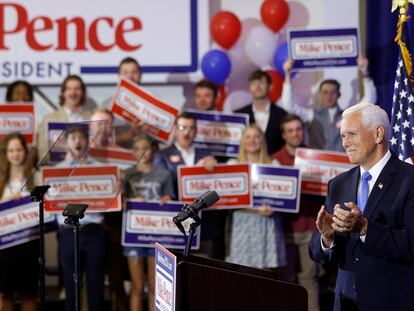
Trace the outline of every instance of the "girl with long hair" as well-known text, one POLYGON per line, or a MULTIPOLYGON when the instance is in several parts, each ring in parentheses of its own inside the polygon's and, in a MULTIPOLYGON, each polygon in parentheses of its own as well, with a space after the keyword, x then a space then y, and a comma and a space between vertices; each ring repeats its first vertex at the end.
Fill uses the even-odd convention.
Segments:
MULTIPOLYGON (((284 237, 280 214, 273 212, 269 205, 263 205, 259 207, 234 211, 232 216, 230 240, 226 260, 235 263, 260 268, 267 268, 276 270, 286 264, 286 255, 284 237)), ((271 164, 267 151, 266 141, 262 130, 255 124, 251 124, 245 130, 242 137, 240 145, 238 158, 235 160, 230 160, 229 163, 242 163, 271 164)))
MULTIPOLYGON (((2 295, 2 311, 12 311, 14 308, 14 294, 18 294, 21 301, 21 311, 32 311, 37 310, 37 298, 38 266, 37 264, 39 243, 35 240, 7 248, 0 251, 0 292, 2 295)), ((3 146, 0 156, 0 201, 17 200, 29 193, 22 191, 22 188, 27 181, 25 188, 30 189, 35 184, 31 174, 32 168, 32 163, 30 159, 29 152, 25 139, 21 134, 16 133, 7 135, 2 141, 3 146)))

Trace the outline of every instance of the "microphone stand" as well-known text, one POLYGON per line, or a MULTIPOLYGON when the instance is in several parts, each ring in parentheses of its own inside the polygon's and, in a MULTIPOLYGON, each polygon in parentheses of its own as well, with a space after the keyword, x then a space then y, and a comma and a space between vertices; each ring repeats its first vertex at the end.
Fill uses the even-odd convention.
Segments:
POLYGON ((81 311, 81 286, 80 263, 79 228, 79 220, 84 217, 84 213, 88 206, 87 204, 80 204, 68 203, 62 214, 66 218, 64 222, 69 225, 73 225, 74 239, 74 268, 73 279, 75 286, 75 307, 75 311, 81 311))
POLYGON ((199 216, 197 214, 192 217, 192 218, 194 221, 194 222, 190 224, 189 233, 187 237, 186 235, 186 245, 183 253, 184 257, 188 257, 192 245, 192 241, 196 232, 197 227, 201 224, 201 220, 199 216))
POLYGON ((45 268, 44 233, 44 196, 50 187, 50 185, 43 185, 34 187, 30 192, 32 202, 39 202, 39 255, 38 259, 39 267, 39 287, 40 307, 40 311, 45 311, 45 268))

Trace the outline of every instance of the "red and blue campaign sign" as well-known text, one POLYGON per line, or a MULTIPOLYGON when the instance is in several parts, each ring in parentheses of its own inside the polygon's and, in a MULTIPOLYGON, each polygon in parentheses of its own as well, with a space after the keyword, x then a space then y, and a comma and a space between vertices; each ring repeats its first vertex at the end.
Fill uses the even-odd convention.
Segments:
POLYGON ((155 247, 155 291, 154 295, 155 303, 155 311, 175 311, 176 291, 176 281, 177 259, 175 255, 170 252, 164 247, 156 242, 155 247))
POLYGON ((126 169, 136 164, 137 161, 133 154, 131 150, 118 147, 93 147, 88 150, 88 155, 100 162, 105 163, 116 165, 121 169, 126 169))
POLYGON ((87 212, 111 212, 121 210, 121 196, 119 192, 119 172, 117 166, 111 166, 87 165, 89 166, 69 167, 46 167, 42 168, 42 178, 43 184, 52 186, 45 195, 45 211, 55 213, 61 213, 68 203, 77 203, 89 205, 87 212))
POLYGON ((299 169, 285 166, 277 166, 257 164, 251 164, 251 180, 253 192, 253 204, 255 207, 259 207, 264 204, 270 205, 274 211, 295 213, 299 212, 300 196, 301 191, 300 189, 301 175, 299 169))
POLYGON ((294 66, 294 70, 314 69, 319 68, 334 67, 357 66, 357 57, 359 53, 358 29, 354 28, 339 29, 295 30, 289 30, 289 53, 291 58, 295 61, 294 66))
POLYGON ((302 187, 302 193, 325 196, 327 195, 327 187, 329 180, 342 173, 350 169, 355 165, 350 164, 347 153, 327 151, 305 148, 296 148, 294 165, 301 170, 302 178, 301 189, 302 187))
MULTIPOLYGON (((32 202, 30 196, 26 196, 16 200, 5 201, 0 203, 0 249, 2 249, 34 240, 39 238, 39 208, 38 203, 32 202)), ((45 232, 49 232, 57 230, 57 223, 54 215, 45 215, 44 219, 45 227, 45 232)))
MULTIPOLYGON (((122 245, 127 246, 154 247, 155 243, 160 243, 169 248, 178 249, 185 249, 186 238, 179 230, 172 219, 180 211, 184 204, 179 202, 169 202, 161 206, 159 202, 151 201, 144 202, 135 200, 126 200, 126 207, 123 216, 122 245)), ((195 237, 192 242, 192 249, 198 249, 200 238, 200 227, 198 227, 195 237)), ((192 220, 188 219, 182 223, 187 233, 192 220)))
POLYGON ((216 191, 221 199, 211 208, 239 208, 252 206, 253 201, 251 191, 250 172, 250 168, 249 164, 221 164, 214 166, 213 171, 208 171, 204 166, 178 166, 178 187, 180 200, 187 202, 192 202, 201 195, 208 191, 216 191))
POLYGON ((6 103, 4 104, 0 104, 0 140, 5 136, 11 133, 15 133, 16 132, 20 133, 25 137, 26 141, 29 145, 35 145, 35 136, 34 132, 35 120, 34 106, 33 103, 6 103))
POLYGON ((194 148, 208 150, 213 155, 220 156, 237 157, 239 151, 239 147, 243 131, 248 123, 248 114, 243 114, 231 113, 231 114, 219 112, 194 110, 188 110, 194 117, 197 121, 197 134, 194 140, 194 148))
POLYGON ((148 91, 133 82, 125 80, 121 80, 113 100, 112 107, 112 112, 118 117, 133 124, 142 123, 146 124, 146 132, 152 137, 164 143, 168 143, 173 132, 175 123, 175 119, 179 112, 176 108, 164 102, 153 95, 148 91))

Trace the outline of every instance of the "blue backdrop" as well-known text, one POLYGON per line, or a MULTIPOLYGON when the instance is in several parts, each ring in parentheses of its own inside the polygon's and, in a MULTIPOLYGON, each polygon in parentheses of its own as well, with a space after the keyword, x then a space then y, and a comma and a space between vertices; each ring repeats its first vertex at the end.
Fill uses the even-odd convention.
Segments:
MULTIPOLYGON (((390 116, 392 107, 393 85, 394 84, 398 53, 398 46, 394 41, 396 33, 398 18, 398 9, 391 14, 392 0, 367 0, 366 31, 366 38, 367 56, 369 60, 369 70, 377 88, 378 92, 378 99, 377 104, 386 110, 390 116)), ((410 21, 408 24, 409 32, 409 36, 414 43, 412 36, 414 33, 414 23, 410 21)), ((414 18, 414 12, 413 5, 410 4, 409 14, 414 18)), ((412 52, 414 49, 410 46, 412 52)))

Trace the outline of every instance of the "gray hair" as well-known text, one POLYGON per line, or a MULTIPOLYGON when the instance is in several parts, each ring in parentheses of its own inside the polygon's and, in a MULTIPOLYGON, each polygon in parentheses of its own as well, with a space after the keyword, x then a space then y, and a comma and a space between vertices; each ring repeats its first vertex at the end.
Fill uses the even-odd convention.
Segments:
POLYGON ((377 126, 383 126, 385 133, 385 139, 388 141, 390 137, 391 129, 389 119, 387 113, 380 107, 374 104, 366 103, 360 103, 346 109, 342 114, 342 118, 343 118, 359 111, 361 114, 363 125, 366 129, 373 130, 377 126))

